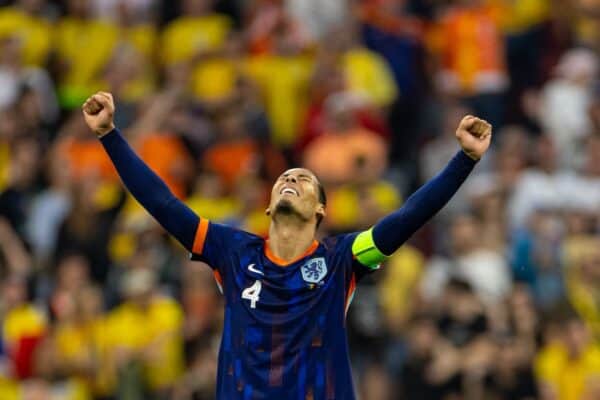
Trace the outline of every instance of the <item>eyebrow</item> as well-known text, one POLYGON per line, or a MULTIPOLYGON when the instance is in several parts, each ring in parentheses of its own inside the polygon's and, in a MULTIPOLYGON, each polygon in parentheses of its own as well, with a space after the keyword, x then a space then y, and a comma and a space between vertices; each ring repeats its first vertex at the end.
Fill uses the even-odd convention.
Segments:
MULTIPOLYGON (((302 174, 298 174, 298 178, 308 178, 312 180, 313 180, 313 176, 301 173, 302 174)), ((280 178, 283 178, 289 176, 290 174, 288 171, 280 176, 280 178)))

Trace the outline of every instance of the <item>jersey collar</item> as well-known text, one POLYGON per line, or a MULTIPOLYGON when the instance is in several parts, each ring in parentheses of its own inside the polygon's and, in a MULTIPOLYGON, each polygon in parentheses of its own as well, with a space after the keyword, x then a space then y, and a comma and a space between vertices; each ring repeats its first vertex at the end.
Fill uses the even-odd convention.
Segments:
POLYGON ((314 240, 305 252, 296 258, 290 261, 285 260, 280 258, 273 254, 268 244, 268 239, 266 239, 264 243, 264 251, 265 255, 270 261, 279 266, 283 267, 288 266, 312 254, 318 249, 319 243, 317 240, 314 240))

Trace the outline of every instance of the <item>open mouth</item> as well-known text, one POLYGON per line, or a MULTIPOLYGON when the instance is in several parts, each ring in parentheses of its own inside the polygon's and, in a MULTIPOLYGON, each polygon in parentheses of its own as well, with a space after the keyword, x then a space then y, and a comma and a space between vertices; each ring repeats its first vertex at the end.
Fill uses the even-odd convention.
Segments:
POLYGON ((288 187, 285 187, 281 189, 280 194, 282 195, 286 195, 284 194, 299 196, 299 195, 298 191, 292 188, 288 187))

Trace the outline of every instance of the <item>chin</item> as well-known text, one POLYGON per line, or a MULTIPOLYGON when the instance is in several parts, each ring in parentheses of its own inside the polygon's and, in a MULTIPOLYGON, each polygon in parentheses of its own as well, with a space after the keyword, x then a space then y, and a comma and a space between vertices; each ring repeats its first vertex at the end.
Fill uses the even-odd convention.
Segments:
POLYGON ((280 199, 275 208, 275 214, 279 213, 285 215, 294 214, 298 213, 294 206, 292 202, 288 199, 280 199))

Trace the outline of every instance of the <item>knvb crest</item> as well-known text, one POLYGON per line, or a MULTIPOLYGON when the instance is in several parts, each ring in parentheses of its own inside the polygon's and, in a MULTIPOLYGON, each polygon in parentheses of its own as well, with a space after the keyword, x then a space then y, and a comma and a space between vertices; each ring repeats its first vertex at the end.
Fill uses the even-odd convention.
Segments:
POLYGON ((326 264, 325 259, 321 257, 322 258, 315 258, 310 260, 305 264, 301 268, 302 276, 305 282, 312 283, 318 283, 323 280, 327 273, 327 268, 326 264))

